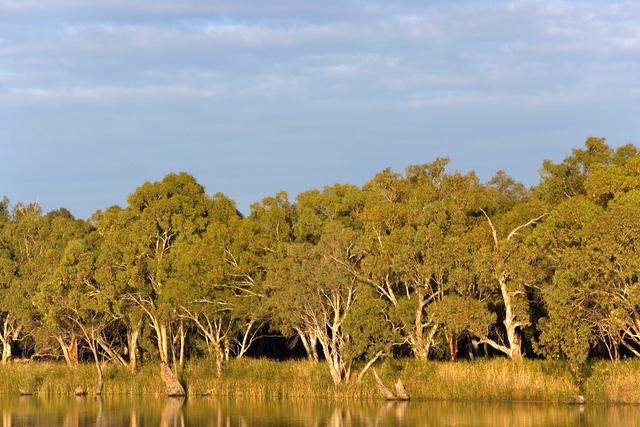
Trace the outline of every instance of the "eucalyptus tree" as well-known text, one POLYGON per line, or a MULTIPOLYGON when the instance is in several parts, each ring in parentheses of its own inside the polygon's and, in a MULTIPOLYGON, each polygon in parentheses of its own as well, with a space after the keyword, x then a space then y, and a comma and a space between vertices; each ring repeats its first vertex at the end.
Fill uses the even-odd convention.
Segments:
POLYGON ((15 259, 11 245, 9 241, 9 236, 6 235, 7 229, 6 225, 9 221, 5 206, 9 203, 3 203, 0 220, 0 309, 3 313, 2 330, 0 334, 0 341, 2 344, 2 365, 7 364, 12 356, 12 342, 19 337, 22 326, 12 321, 11 315, 9 311, 13 301, 11 301, 12 289, 15 285, 18 271, 18 265, 15 259))
POLYGON ((289 246, 286 257, 270 272, 269 283, 271 289, 271 298, 278 301, 285 301, 289 307, 286 313, 286 325, 297 332, 303 341, 311 336, 320 343, 334 383, 340 383, 347 374, 347 367, 341 352, 344 342, 344 335, 341 326, 345 316, 355 300, 355 282, 341 269, 332 262, 322 258, 311 243, 294 243, 289 246))
POLYGON ((17 204, 13 209, 11 219, 4 228, 5 236, 5 244, 9 249, 14 278, 9 285, 1 289, 0 301, 2 305, 3 319, 2 341, 5 360, 11 357, 12 351, 11 346, 25 331, 35 338, 38 349, 48 349, 51 345, 51 337, 59 345, 68 363, 73 366, 78 363, 77 337, 71 330, 53 335, 49 334, 46 325, 42 324, 32 301, 40 286, 51 281, 59 261, 62 257, 66 245, 70 240, 84 236, 90 229, 86 222, 73 218, 67 210, 62 209, 42 215, 40 208, 37 204, 17 204))
POLYGON ((362 279, 378 291, 381 298, 389 301, 397 325, 416 358, 426 361, 434 342, 434 338, 441 323, 435 316, 437 311, 429 310, 429 305, 438 301, 454 289, 463 295, 473 291, 473 278, 469 273, 472 252, 463 244, 467 232, 476 220, 471 214, 477 202, 479 184, 475 174, 446 173, 447 159, 438 159, 432 163, 408 167, 404 177, 386 169, 363 187, 368 197, 361 217, 364 224, 366 255, 362 262, 362 279))
POLYGON ((589 245, 584 249, 588 263, 581 266, 589 275, 589 283, 592 288, 601 313, 607 314, 596 319, 595 325, 602 341, 614 358, 618 357, 616 344, 623 346, 636 357, 640 357, 640 280, 638 276, 640 268, 640 224, 638 220, 640 212, 640 185, 636 184, 638 189, 619 194, 608 204, 606 212, 599 216, 590 228, 589 245))
POLYGON ((131 271, 129 299, 137 304, 147 317, 154 335, 159 357, 162 362, 172 365, 174 357, 171 353, 173 338, 182 335, 185 331, 180 326, 176 297, 179 292, 175 287, 178 282, 173 264, 179 261, 179 255, 174 256, 172 249, 176 245, 183 245, 198 241, 206 230, 209 222, 210 200, 202 188, 190 174, 168 174, 162 181, 145 183, 129 196, 127 208, 133 216, 127 229, 132 236, 131 243, 132 264, 126 267, 131 271))
POLYGON ((611 185, 624 185, 623 180, 616 179, 608 183, 604 180, 599 179, 597 175, 608 174, 610 178, 618 174, 618 178, 628 174, 623 171, 628 160, 639 154, 637 148, 631 144, 625 145, 614 149, 607 145, 605 138, 590 137, 585 140, 584 148, 573 150, 571 155, 564 158, 562 162, 556 164, 549 160, 545 160, 542 167, 540 184, 535 188, 536 195, 541 199, 549 203, 554 204, 575 196, 591 194, 593 190, 600 191, 601 196, 607 195, 611 185), (593 185, 599 181, 603 186, 598 190, 593 185), (589 182, 590 177, 595 178, 589 182))
POLYGON ((560 201, 549 218, 534 234, 532 240, 538 248, 540 262, 545 268, 546 285, 543 292, 547 315, 540 323, 541 334, 538 348, 548 357, 566 357, 576 371, 586 362, 590 350, 600 342, 613 360, 619 357, 619 345, 636 355, 639 342, 634 338, 637 313, 636 309, 637 251, 634 236, 636 232, 637 191, 640 187, 640 157, 636 148, 630 145, 612 149, 606 145, 604 139, 589 138, 584 150, 575 150, 559 166, 546 161, 542 181, 536 191, 542 195, 561 194, 560 201), (561 186, 570 190, 559 192, 561 186))
POLYGON ((633 148, 626 146, 611 152, 611 162, 593 165, 583 180, 583 192, 558 205, 548 224, 540 229, 535 241, 548 256, 548 275, 550 283, 544 294, 549 316, 541 326, 540 349, 550 357, 566 357, 577 366, 585 363, 590 349, 601 343, 611 359, 620 358, 619 346, 639 357, 640 338, 638 323, 638 276, 637 217, 640 204, 640 157, 633 148), (567 323, 574 327, 566 328, 567 323))
POLYGON ((320 239, 317 244, 306 242, 291 243, 286 255, 268 275, 272 298, 288 304, 287 320, 293 329, 299 330, 302 337, 312 336, 317 340, 334 383, 338 384, 351 378, 354 362, 365 357, 363 372, 383 354, 389 352, 392 342, 381 308, 370 300, 356 277, 341 264, 342 260, 357 258, 357 232, 334 220, 325 223, 320 239))
POLYGON ((112 305, 118 302, 111 299, 109 294, 105 292, 101 284, 95 280, 95 270, 99 236, 93 232, 84 238, 71 240, 66 246, 64 253, 55 271, 53 279, 42 284, 34 299, 42 315, 42 321, 52 330, 59 330, 61 334, 71 331, 85 343, 92 357, 97 376, 96 394, 101 394, 103 386, 103 375, 102 362, 115 353, 110 342, 114 335, 109 335, 107 330, 114 322, 116 318, 113 313, 112 305))
POLYGON ((179 315, 195 324, 196 328, 205 340, 207 347, 214 357, 217 375, 221 375, 224 362, 228 357, 238 322, 236 308, 237 300, 243 296, 242 291, 252 292, 246 287, 236 286, 236 282, 230 280, 231 271, 235 271, 233 267, 238 261, 233 248, 237 229, 242 219, 235 207, 234 203, 223 195, 219 194, 213 198, 209 213, 209 223, 206 230, 199 239, 177 243, 174 249, 174 262, 175 273, 172 278, 172 288, 176 293, 173 298, 180 307, 179 315))
POLYGON ((125 351, 115 351, 115 345, 112 349, 111 358, 127 366, 129 370, 136 371, 138 364, 138 343, 143 328, 144 310, 129 296, 136 290, 135 286, 140 275, 138 254, 136 244, 137 237, 130 231, 136 220, 136 216, 130 209, 113 206, 103 212, 99 211, 94 214, 91 220, 95 225, 100 241, 95 260, 94 280, 100 284, 102 294, 107 296, 111 303, 112 314, 117 325, 121 325, 124 329, 122 336, 117 336, 122 342, 120 347, 125 351))
POLYGON ((500 311, 504 332, 497 331, 498 340, 488 336, 482 337, 482 341, 514 360, 520 360, 522 356, 522 329, 530 325, 531 309, 527 289, 533 280, 533 273, 528 261, 531 257, 530 247, 523 237, 550 214, 548 207, 534 198, 516 205, 509 210, 492 218, 486 210, 481 209, 490 232, 478 254, 477 269, 481 286, 495 296, 494 302, 500 311))
POLYGON ((287 246, 294 238, 295 209, 285 192, 279 192, 275 196, 263 198, 261 202, 252 204, 250 215, 239 222, 233 232, 235 237, 226 252, 229 271, 227 283, 233 288, 236 295, 234 310, 237 320, 238 331, 236 335, 235 350, 236 357, 242 357, 270 318, 270 305, 266 285, 266 279, 268 272, 286 251, 287 246))
MULTIPOLYGON (((251 217, 262 232, 255 234, 262 236, 268 242, 275 242, 268 244, 267 273, 278 271, 291 260, 287 256, 291 242, 314 245, 319 242, 328 223, 342 224, 349 233, 360 228, 356 215, 363 207, 363 194, 357 186, 340 184, 336 184, 320 190, 309 190, 298 195, 295 206, 288 203, 276 205, 256 205, 251 217), (275 234, 267 230, 285 230, 275 234)), ((267 301, 272 325, 286 336, 294 337, 301 342, 310 360, 319 361, 318 351, 319 339, 315 328, 310 328, 300 322, 301 317, 292 311, 289 299, 283 298, 281 292, 283 288, 271 275, 267 288, 269 296, 267 301)), ((358 259, 332 258, 332 262, 352 276, 356 277, 358 259)))
POLYGON ((538 351, 550 358, 566 357, 576 368, 585 361, 594 336, 592 326, 596 314, 593 295, 588 284, 588 275, 585 269, 584 249, 588 244, 591 224, 602 214, 603 209, 584 196, 575 196, 564 201, 557 205, 545 221, 536 228, 529 238, 538 258, 537 262, 540 267, 542 294, 547 315, 540 320, 538 327, 541 333, 537 345, 538 351))

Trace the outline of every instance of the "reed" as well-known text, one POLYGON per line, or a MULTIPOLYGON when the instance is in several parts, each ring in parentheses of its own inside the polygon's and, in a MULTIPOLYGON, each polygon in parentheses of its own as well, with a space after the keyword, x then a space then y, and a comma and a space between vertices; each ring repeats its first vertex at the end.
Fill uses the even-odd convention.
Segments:
MULTIPOLYGON (((500 358, 467 362, 422 362, 409 359, 389 360, 375 367, 381 378, 390 385, 400 377, 414 400, 426 400, 532 402, 570 402, 580 393, 566 365, 562 362, 531 360, 516 363, 500 358)), ((360 381, 334 386, 323 363, 313 363, 305 360, 279 361, 246 358, 229 362, 221 378, 215 378, 213 363, 207 359, 190 360, 179 374, 191 395, 211 395, 233 399, 266 400, 275 399, 380 400, 372 375, 368 374, 360 381)), ((82 364, 73 370, 58 362, 16 363, 0 368, 0 393, 17 395, 21 389, 47 396, 72 395, 76 387, 85 387, 90 395, 95 391, 95 370, 91 364, 82 364)), ((640 403, 640 361, 596 362, 591 366, 591 374, 584 384, 583 393, 589 403, 640 403)), ((159 377, 159 366, 155 363, 147 363, 134 374, 119 366, 106 366, 104 372, 104 395, 137 396, 162 396, 163 385, 159 377)))
POLYGON ((602 361, 596 362, 591 365, 589 375, 586 380, 585 389, 585 396, 589 401, 611 403, 637 404, 640 403, 640 386, 640 360, 625 360, 617 362, 608 362, 602 361))

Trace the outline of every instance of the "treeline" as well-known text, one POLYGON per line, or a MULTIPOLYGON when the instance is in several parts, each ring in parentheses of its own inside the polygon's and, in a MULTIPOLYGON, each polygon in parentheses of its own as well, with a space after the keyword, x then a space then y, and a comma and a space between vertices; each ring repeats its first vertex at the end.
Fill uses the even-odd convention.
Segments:
POLYGON ((114 206, 96 213, 88 220, 75 219, 65 208, 44 214, 38 205, 3 202, 0 212, 0 332, 3 364, 16 355, 33 358, 64 358, 71 367, 81 359, 94 361, 100 376, 103 360, 121 364, 135 370, 139 360, 159 360, 175 367, 190 357, 210 355, 219 374, 230 357, 266 356, 264 341, 273 336, 287 337, 278 345, 303 348, 308 358, 325 362, 335 384, 358 376, 380 358, 408 356, 421 360, 499 354, 515 360, 525 357, 565 358, 578 367, 590 357, 640 357, 640 152, 631 144, 613 150, 601 138, 589 138, 584 148, 575 150, 560 163, 543 162, 539 184, 529 189, 500 171, 485 184, 473 173, 447 172, 448 159, 408 167, 404 175, 385 169, 361 187, 344 183, 302 193, 292 202, 284 191, 252 205, 248 217, 239 213, 233 201, 221 193, 210 196, 189 174, 168 174, 162 181, 144 184, 128 197, 127 207, 114 206))

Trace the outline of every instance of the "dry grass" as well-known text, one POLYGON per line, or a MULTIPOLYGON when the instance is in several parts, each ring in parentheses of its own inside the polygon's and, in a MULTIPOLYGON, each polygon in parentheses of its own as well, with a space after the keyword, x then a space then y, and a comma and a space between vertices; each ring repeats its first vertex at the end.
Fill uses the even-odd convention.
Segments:
POLYGON ((636 404, 640 403, 640 361, 636 360, 628 360, 615 363, 602 361, 594 363, 591 370, 591 374, 586 382, 585 391, 585 397, 590 401, 614 403, 636 404))
MULTIPOLYGON (((470 362, 423 362, 407 359, 386 361, 375 369, 389 386, 400 377, 414 400, 438 400, 528 402, 570 402, 579 393, 566 366, 560 362, 529 360, 517 363, 500 358, 470 362)), ((361 382, 334 386, 323 363, 315 364, 304 360, 280 362, 262 359, 246 359, 229 362, 221 379, 215 378, 212 362, 205 358, 188 362, 181 375, 190 395, 207 394, 234 399, 262 400, 269 399, 305 399, 314 398, 344 400, 370 400, 379 399, 372 375, 368 374, 361 382)), ((85 387, 91 395, 94 391, 95 373, 92 364, 82 365, 73 370, 59 362, 15 364, 0 368, 0 393, 17 395, 22 388, 41 395, 71 395, 77 386, 85 387)), ((640 403, 640 361, 616 363, 598 362, 593 365, 592 374, 585 383, 585 396, 589 402, 614 403, 640 403)), ((158 364, 147 364, 134 374, 120 367, 110 366, 105 369, 104 395, 159 396, 163 391, 158 364)))
POLYGON ((425 399, 452 400, 506 401, 545 401, 560 402, 572 400, 577 393, 577 389, 572 382, 569 374, 559 364, 546 361, 527 361, 516 363, 503 359, 492 359, 473 362, 427 362, 407 361, 400 369, 384 370, 388 378, 401 377, 414 397, 425 399))

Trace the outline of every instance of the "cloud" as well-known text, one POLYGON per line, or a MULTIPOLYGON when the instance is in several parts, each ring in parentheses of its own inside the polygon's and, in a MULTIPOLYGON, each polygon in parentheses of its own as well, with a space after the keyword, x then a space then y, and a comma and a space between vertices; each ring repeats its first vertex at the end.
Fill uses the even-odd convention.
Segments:
POLYGON ((127 101, 142 102, 176 99, 204 99, 216 97, 217 91, 212 88, 179 86, 163 86, 121 87, 113 86, 53 88, 35 87, 16 87, 5 92, 0 105, 39 105, 98 104, 127 101))
POLYGON ((206 98, 217 97, 236 98, 292 96, 350 99, 359 104, 368 92, 393 105, 430 105, 435 98, 447 103, 471 102, 475 96, 459 97, 466 91, 491 100, 529 97, 534 104, 545 92, 574 90, 588 80, 595 87, 605 87, 616 61, 606 66, 613 54, 623 56, 632 69, 639 63, 626 57, 640 49, 640 31, 635 24, 640 18, 640 7, 633 2, 561 1, 535 1, 379 2, 328 2, 325 9, 290 1, 245 3, 229 6, 229 2, 152 2, 103 1, 90 7, 87 2, 71 0, 51 0, 47 2, 0 0, 0 11, 22 11, 28 19, 1 18, 8 24, 0 32, 0 66, 3 70, 0 93, 20 94, 35 102, 131 102, 137 97, 164 101, 181 98, 206 98), (594 63, 604 65, 592 73, 594 63))
MULTIPOLYGON (((5 161, 2 178, 21 187, 20 194, 35 194, 19 173, 25 164, 39 173, 42 187, 54 202, 59 192, 54 191, 55 173, 49 171, 50 155, 33 160, 37 152, 58 152, 63 145, 69 156, 61 156, 55 169, 89 178, 95 167, 91 156, 74 161, 74 156, 104 147, 103 180, 109 181, 109 164, 127 167, 114 173, 133 188, 142 177, 157 176, 168 170, 199 168, 214 186, 228 181, 245 194, 268 194, 282 186, 300 188, 311 185, 302 178, 316 172, 313 183, 326 183, 326 170, 340 170, 345 180, 363 180, 374 168, 428 160, 446 144, 463 159, 480 142, 487 156, 524 170, 530 166, 534 177, 537 165, 517 163, 523 144, 577 144, 588 133, 618 136, 625 142, 639 135, 640 91, 640 2, 620 0, 506 0, 335 0, 313 1, 285 0, 183 0, 0 0, 0 142, 6 146, 5 161), (108 156, 112 144, 120 144, 130 164, 108 156), (277 182, 278 188, 265 187, 253 174, 255 170, 277 182), (186 148, 178 153, 171 144, 178 140, 186 148), (139 173, 152 165, 153 175, 139 173), (286 184, 290 172, 298 178, 286 184)), ((507 166, 483 162, 472 155, 466 161, 473 168, 478 160, 486 170, 507 166)), ((109 197, 95 191, 90 195, 71 194, 70 199, 97 199, 109 197)), ((105 199, 101 205, 83 207, 84 214, 115 201, 105 199)))

